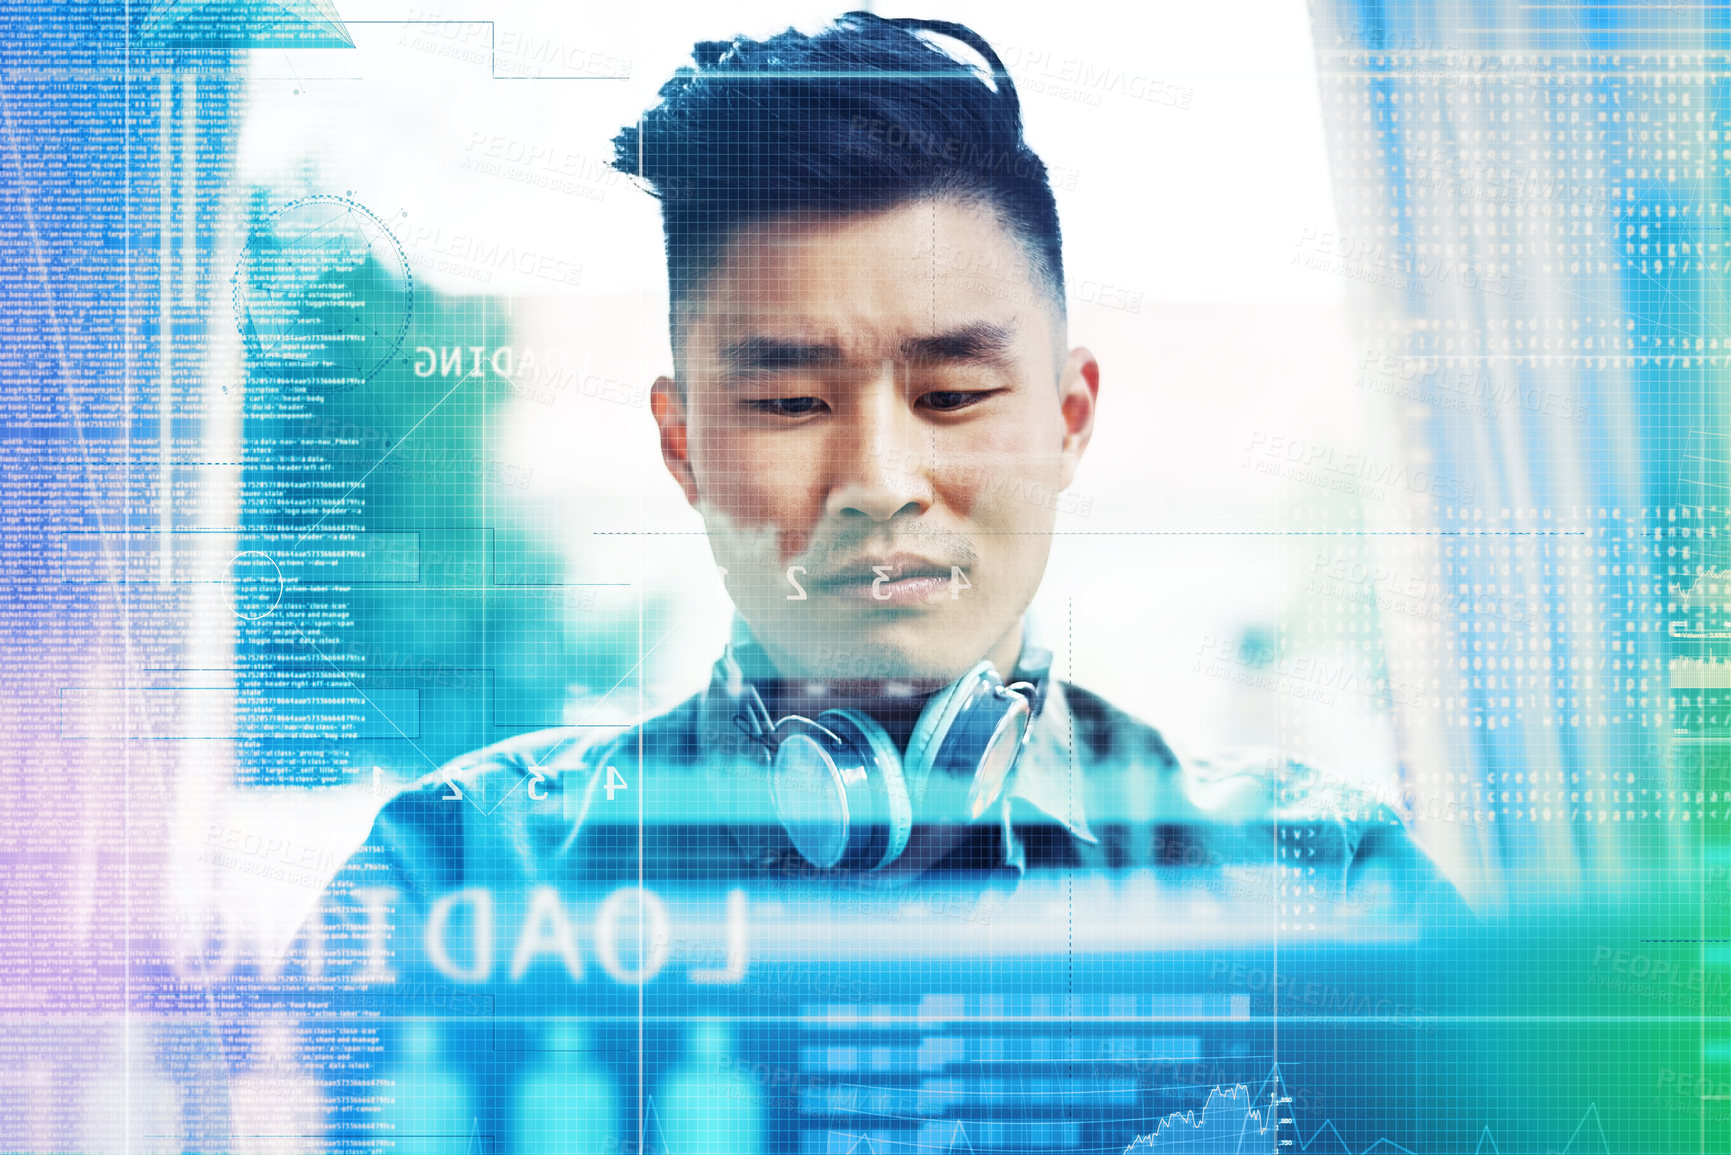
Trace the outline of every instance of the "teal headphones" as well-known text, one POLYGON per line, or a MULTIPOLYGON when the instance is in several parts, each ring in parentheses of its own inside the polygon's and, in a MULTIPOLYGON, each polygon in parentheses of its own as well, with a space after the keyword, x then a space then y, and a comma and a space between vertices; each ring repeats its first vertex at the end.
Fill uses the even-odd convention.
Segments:
POLYGON ((933 696, 922 711, 903 754, 879 722, 857 709, 829 709, 810 719, 795 714, 773 719, 758 691, 743 673, 740 644, 730 644, 714 671, 706 713, 730 725, 764 773, 772 807, 795 850, 819 869, 879 870, 894 862, 908 844, 916 809, 958 821, 979 821, 1004 795, 1045 699, 1052 655, 1039 647, 1026 646, 1010 684, 985 659, 933 696))

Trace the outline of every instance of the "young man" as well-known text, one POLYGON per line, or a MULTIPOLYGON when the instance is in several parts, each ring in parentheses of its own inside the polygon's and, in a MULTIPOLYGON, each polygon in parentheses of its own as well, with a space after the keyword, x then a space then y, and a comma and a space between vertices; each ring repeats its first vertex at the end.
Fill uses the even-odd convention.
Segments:
POLYGON ((663 202, 675 375, 657 380, 651 395, 665 466, 702 517, 738 619, 707 691, 623 733, 572 729, 529 734, 468 756, 391 802, 337 886, 391 887, 407 900, 459 887, 648 880, 1013 879, 1026 869, 1164 867, 1204 877, 1240 864, 1271 871, 1279 894, 1314 903, 1368 885, 1379 894, 1453 896, 1392 814, 1287 764, 1206 773, 1180 764, 1157 733, 1087 691, 1057 681, 1025 615, 1046 567, 1056 509, 1027 495, 1065 490, 1091 440, 1102 371, 1086 347, 1068 347, 1058 218, 1045 167, 1024 142, 1016 89, 988 44, 963 26, 852 14, 817 34, 702 43, 640 122, 618 135, 616 167, 645 181, 663 202))

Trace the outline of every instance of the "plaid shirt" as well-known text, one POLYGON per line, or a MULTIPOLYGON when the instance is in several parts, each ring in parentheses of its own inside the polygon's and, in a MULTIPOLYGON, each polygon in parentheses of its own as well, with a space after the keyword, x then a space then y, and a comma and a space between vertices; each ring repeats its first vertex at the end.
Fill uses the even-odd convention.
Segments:
POLYGON ((1464 914, 1458 895, 1411 839, 1397 813, 1344 782, 1329 782, 1310 768, 1268 756, 1208 764, 1181 762, 1157 731, 1083 689, 1054 680, 1005 796, 993 817, 968 829, 957 844, 912 875, 890 871, 848 877, 816 871, 798 855, 771 813, 761 754, 716 711, 713 689, 635 726, 608 729, 560 728, 525 734, 464 756, 395 797, 383 808, 367 840, 336 877, 324 907, 359 887, 388 888, 399 911, 468 885, 510 890, 548 884, 576 887, 637 883, 774 885, 781 882, 898 888, 915 881, 979 880, 1001 893, 1028 871, 1069 870, 1111 876, 1142 870, 1230 903, 1250 904, 1297 921, 1343 904, 1378 918, 1464 914))

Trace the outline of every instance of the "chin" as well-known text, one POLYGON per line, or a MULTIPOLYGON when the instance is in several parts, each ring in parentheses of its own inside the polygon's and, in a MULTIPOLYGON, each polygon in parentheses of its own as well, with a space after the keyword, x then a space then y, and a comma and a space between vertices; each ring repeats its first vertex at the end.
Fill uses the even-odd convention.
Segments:
POLYGON ((820 638, 796 626, 782 638, 775 639, 774 649, 786 656, 776 661, 786 675, 827 679, 892 679, 912 682, 934 690, 962 676, 988 652, 992 642, 960 642, 926 622, 886 624, 878 628, 865 627, 825 634, 820 638))

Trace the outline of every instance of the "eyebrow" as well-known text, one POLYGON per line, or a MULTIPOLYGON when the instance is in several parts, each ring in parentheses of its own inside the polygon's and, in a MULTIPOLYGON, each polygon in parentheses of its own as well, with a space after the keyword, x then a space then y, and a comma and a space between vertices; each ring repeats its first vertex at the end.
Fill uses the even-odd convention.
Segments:
POLYGON ((919 363, 978 363, 1002 367, 1009 363, 1015 335, 1010 327, 986 322, 973 322, 949 331, 931 336, 907 339, 902 342, 900 352, 903 360, 919 363))
MULTIPOLYGON (((972 322, 941 333, 903 339, 898 348, 899 360, 916 363, 978 363, 1002 367, 1009 363, 1015 335, 1012 327, 986 322, 972 322)), ((846 364, 847 356, 839 345, 827 342, 809 342, 764 336, 751 336, 727 343, 719 353, 726 371, 735 374, 773 373, 812 368, 828 368, 846 364)))
POLYGON ((762 336, 752 336, 728 343, 722 349, 720 354, 723 365, 731 372, 740 373, 774 372, 816 367, 826 367, 840 364, 845 360, 841 348, 835 344, 802 342, 762 336))

